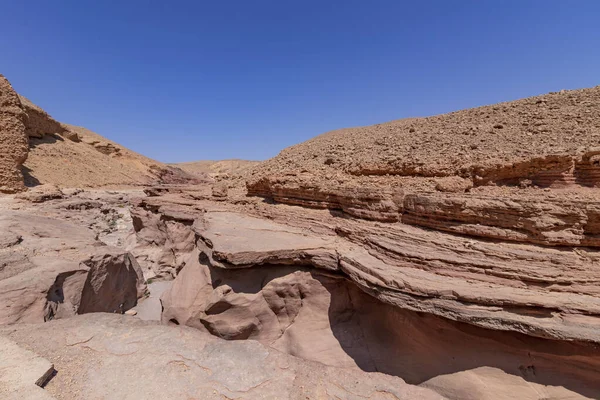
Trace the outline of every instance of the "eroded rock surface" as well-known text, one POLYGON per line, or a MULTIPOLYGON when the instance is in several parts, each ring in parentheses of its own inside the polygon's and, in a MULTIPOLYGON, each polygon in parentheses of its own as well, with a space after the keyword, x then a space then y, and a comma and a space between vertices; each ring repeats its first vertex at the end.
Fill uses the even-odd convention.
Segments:
POLYGON ((187 327, 171 327, 139 321, 132 317, 106 314, 86 315, 33 326, 22 325, 9 329, 0 329, 0 335, 6 335, 20 345, 26 346, 52 362, 58 373, 46 386, 46 391, 59 399, 180 399, 184 398, 211 399, 235 398, 240 399, 327 399, 332 398, 381 400, 390 398, 412 400, 444 399, 432 390, 407 384, 402 379, 378 373, 368 373, 355 369, 335 368, 289 356, 253 341, 239 342, 228 342, 187 327))
MULTIPOLYGON (((145 289, 143 274, 136 260, 123 248, 111 247, 96 239, 101 235, 86 225, 70 222, 61 214, 65 212, 61 199, 48 200, 42 205, 17 202, 8 203, 10 207, 21 209, 11 210, 1 207, 0 218, 0 298, 3 305, 0 309, 0 324, 39 323, 57 318, 63 318, 78 314, 93 312, 123 312, 135 305, 145 289)), ((81 219, 94 224, 94 213, 84 209, 81 219)), ((65 203, 72 204, 76 200, 70 199, 65 203)), ((75 219, 76 215, 70 215, 68 219, 75 219)), ((68 213, 73 214, 77 212, 69 209, 68 213)), ((95 214, 105 216, 102 212, 95 214)))
POLYGON ((21 172, 21 167, 28 155, 28 143, 27 136, 25 132, 25 124, 26 116, 22 109, 20 101, 18 96, 6 78, 0 74, 0 188, 0 193, 12 193, 24 190, 23 176, 21 172))
MULTIPOLYGON (((287 353, 334 366, 384 372, 418 385, 439 376, 451 398, 458 398, 464 376, 480 376, 483 383, 496 379, 527 386, 526 393, 547 393, 549 398, 560 398, 565 388, 575 396, 598 397, 600 389, 595 382, 598 359, 599 252, 584 247, 556 248, 506 242, 492 242, 396 223, 385 223, 343 218, 325 211, 256 202, 210 202, 210 189, 205 196, 179 188, 173 191, 153 191, 155 195, 137 204, 138 229, 150 250, 153 237, 175 242, 167 233, 185 228, 184 251, 168 246, 163 255, 176 258, 181 269, 170 289, 162 295, 163 324, 187 325, 229 340, 255 339, 287 353), (174 224, 168 230, 156 220, 174 224), (566 354, 580 354, 567 361, 566 354)), ((481 383, 474 393, 486 391, 481 383)))

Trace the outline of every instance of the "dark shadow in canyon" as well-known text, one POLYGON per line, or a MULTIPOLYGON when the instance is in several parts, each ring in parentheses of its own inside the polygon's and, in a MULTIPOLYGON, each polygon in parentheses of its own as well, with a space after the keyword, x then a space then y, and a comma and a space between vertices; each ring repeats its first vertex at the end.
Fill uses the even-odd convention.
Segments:
POLYGON ((37 178, 32 175, 31 174, 32 170, 29 168, 25 166, 21 166, 21 171, 24 178, 24 182, 25 186, 30 188, 32 187, 39 186, 41 183, 37 178))
POLYGON ((359 368, 369 372, 376 371, 397 376, 412 384, 420 384, 434 377, 484 367, 492 367, 534 383, 553 386, 562 386, 587 397, 600 398, 600 349, 596 346, 542 339, 512 332, 489 330, 424 313, 414 312, 383 303, 346 280, 348 300, 342 300, 349 308, 340 314, 339 301, 332 297, 329 312, 332 332, 345 352, 353 358, 359 368))
POLYGON ((47 134, 40 138, 32 137, 29 138, 29 149, 34 148, 42 144, 53 144, 59 141, 64 141, 65 139, 59 135, 54 133, 50 134, 47 134))

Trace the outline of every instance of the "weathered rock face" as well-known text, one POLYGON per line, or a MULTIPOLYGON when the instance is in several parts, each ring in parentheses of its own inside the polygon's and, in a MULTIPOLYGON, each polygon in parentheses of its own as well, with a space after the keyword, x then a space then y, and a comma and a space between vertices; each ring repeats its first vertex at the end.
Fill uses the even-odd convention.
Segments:
MULTIPOLYGON (((23 209, 16 211, 1 209, 0 216, 0 300, 4 306, 0 308, 0 324, 39 323, 53 319, 69 317, 78 314, 94 312, 123 312, 134 306, 144 293, 145 285, 141 269, 132 255, 123 249, 107 246, 95 238, 101 236, 87 226, 93 218, 83 219, 87 224, 69 222, 59 218, 63 212, 70 214, 70 219, 77 219, 76 212, 82 212, 89 216, 95 215, 89 210, 76 211, 72 206, 76 201, 59 199, 40 204, 21 203, 13 204, 23 209), (53 217, 42 216, 38 214, 49 214, 53 217)), ((105 215, 99 211, 98 216, 105 215)))
MULTIPOLYGON (((526 249, 489 243, 476 245, 467 239, 455 238, 451 240, 416 229, 400 229, 383 231, 354 229, 338 227, 338 232, 346 234, 350 241, 337 237, 312 235, 303 230, 233 213, 218 212, 207 214, 193 225, 198 253, 189 253, 185 265, 196 264, 231 270, 263 265, 283 265, 308 266, 342 275, 376 298, 388 304, 413 311, 424 312, 490 329, 513 331, 543 338, 600 343, 596 328, 600 307, 597 285, 600 278, 597 271, 598 253, 564 255, 559 251, 533 247, 526 249)), ((169 309, 171 300, 175 302, 174 311, 187 313, 186 308, 167 294, 164 302, 166 322, 174 318, 169 309)), ((199 290, 204 285, 215 286, 212 278, 187 279, 182 277, 180 281, 199 290)), ((186 297, 187 307, 200 304, 194 296, 186 296, 187 291, 177 287, 177 281, 171 290, 177 297, 186 297)), ((179 323, 188 323, 190 313, 184 317, 174 316, 179 323)), ((234 278, 230 274, 228 279, 216 277, 214 281, 226 282, 234 278)))
POLYGON ((394 222, 399 220, 402 210, 403 192, 402 188, 385 188, 345 183, 337 184, 328 180, 320 180, 308 175, 294 177, 289 176, 279 177, 264 177, 248 185, 248 195, 267 197, 282 203, 307 207, 337 210, 342 211, 353 217, 386 222, 394 222))
MULTIPOLYGON (((378 301, 341 277, 319 271, 273 265, 232 271, 187 265, 163 301, 166 306, 163 317, 168 323, 180 322, 229 340, 255 339, 284 352, 304 359, 344 368, 359 368, 365 371, 376 371, 400 377, 411 384, 444 381, 443 388, 451 387, 460 393, 470 392, 454 374, 472 374, 476 378, 485 367, 503 371, 503 378, 522 380, 524 389, 534 393, 537 385, 565 386, 594 397, 600 392, 593 373, 585 371, 599 367, 596 348, 580 345, 533 340, 525 336, 470 327, 425 314, 419 315, 378 301), (558 366, 563 354, 579 354, 582 359, 558 366)), ((483 384, 471 384, 477 391, 488 391, 483 384)), ((552 399, 562 389, 546 389, 552 399)), ((464 398, 455 392, 449 398, 464 398)))
POLYGON ((425 227, 462 234, 496 239, 556 246, 579 246, 600 247, 600 199, 583 199, 573 196, 554 199, 539 193, 527 195, 515 194, 511 196, 442 195, 418 193, 405 196, 401 222, 425 227))
POLYGON ((192 207, 190 211, 183 210, 168 206, 164 207, 154 204, 150 200, 146 199, 138 202, 136 207, 132 210, 133 226, 136 236, 136 244, 131 250, 144 269, 146 278, 159 278, 174 279, 178 273, 184 266, 189 255, 195 248, 195 235, 191 228, 195 218, 194 212, 200 212, 192 207))
MULTIPOLYGON (((600 361, 596 351, 599 308, 600 254, 592 248, 563 246, 559 249, 531 244, 483 241, 403 224, 341 218, 326 211, 258 202, 238 203, 236 197, 224 202, 210 202, 210 189, 204 197, 177 187, 175 191, 153 190, 154 196, 141 202, 134 214, 146 215, 136 221, 148 252, 153 243, 178 242, 169 236, 177 223, 187 231, 182 252, 170 245, 165 253, 177 259, 180 271, 170 289, 162 295, 163 324, 187 325, 229 340, 255 339, 292 355, 334 366, 384 372, 402 377, 409 382, 438 385, 440 392, 457 399, 485 392, 483 384, 464 386, 465 376, 491 385, 495 380, 520 386, 534 398, 539 388, 551 398, 560 398, 562 389, 597 398, 600 392, 594 371, 600 361), (573 359, 565 354, 580 354, 573 359), (166 230, 166 221, 174 225, 166 230), (536 387, 540 384, 560 387, 536 387)), ((403 198, 403 218, 407 213, 408 195, 403 198)), ((459 196, 451 192, 443 196, 459 196)))
POLYGON ((378 125, 331 132, 284 150, 278 156, 255 167, 246 173, 248 195, 269 198, 279 203, 341 211, 352 217, 387 222, 397 221, 486 238, 565 246, 598 246, 597 209, 600 205, 597 190, 600 185, 600 133, 597 122, 600 118, 600 87, 557 93, 432 117, 401 120, 378 125))
POLYGON ((28 153, 28 142, 24 124, 26 116, 23 110, 18 96, 8 81, 4 76, 0 75, 0 187, 0 193, 12 193, 24 190, 24 185, 23 176, 21 172, 21 166, 26 160, 28 153))
POLYGON ((93 312, 123 312, 135 306, 138 299, 142 297, 146 287, 144 278, 140 267, 131 254, 118 251, 105 253, 93 256, 82 263, 90 269, 81 293, 81 298, 77 310, 78 315, 93 312))
POLYGON ((23 193, 18 194, 16 198, 23 200, 29 201, 33 203, 42 203, 51 200, 56 199, 60 199, 64 197, 64 195, 60 188, 55 185, 41 185, 30 189, 23 193))
POLYGON ((371 399, 440 400, 445 398, 432 390, 407 384, 402 379, 378 373, 369 373, 354 369, 340 369, 292 357, 253 341, 239 342, 227 342, 190 328, 182 327, 176 328, 146 323, 127 316, 90 314, 31 326, 26 325, 0 329, 0 335, 5 335, 20 346, 27 347, 54 364, 57 373, 45 386, 45 392, 61 399, 117 398, 122 399, 185 399, 198 398, 212 400, 227 398, 246 399, 326 399, 333 398, 353 400, 371 399))
POLYGON ((221 200, 226 200, 227 198, 228 192, 228 188, 226 184, 224 183, 217 183, 212 186, 212 198, 218 201, 221 200))

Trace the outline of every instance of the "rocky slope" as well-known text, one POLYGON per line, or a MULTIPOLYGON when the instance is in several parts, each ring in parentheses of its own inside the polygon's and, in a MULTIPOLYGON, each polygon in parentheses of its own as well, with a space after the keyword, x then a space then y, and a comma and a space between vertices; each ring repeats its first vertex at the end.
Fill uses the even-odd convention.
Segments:
POLYGON ((401 120, 375 126, 331 132, 283 151, 280 155, 257 166, 248 173, 248 194, 270 198, 282 203, 341 211, 353 217, 386 222, 399 222, 486 238, 560 246, 599 246, 600 219, 597 189, 600 183, 600 86, 589 89, 567 91, 432 117, 401 120))
MULTIPOLYGON (((43 114, 38 113, 33 120, 40 123, 27 127, 37 135, 29 137, 29 156, 24 165, 27 186, 42 184, 54 184, 64 187, 114 187, 134 185, 138 186, 166 182, 190 182, 194 178, 177 168, 171 167, 138 154, 87 129, 65 124, 51 123, 52 119, 43 114), (44 135, 38 137, 40 131, 46 131, 44 135)), ((28 111, 28 115, 32 115, 32 107, 24 107, 28 111)))
MULTIPOLYGON (((365 127, 339 130, 327 133, 303 143, 286 149, 278 156, 260 165, 253 174, 256 179, 292 174, 297 175, 303 172, 322 177, 328 174, 350 178, 386 176, 403 177, 463 177, 476 186, 492 182, 497 184, 512 183, 527 179, 540 186, 578 184, 597 187, 600 176, 598 169, 599 151, 593 148, 600 146, 600 86, 594 88, 560 92, 504 103, 430 117, 406 119, 365 127)), ((251 181, 250 189, 259 188, 251 181)))
POLYGON ((13 192, 23 190, 23 174, 25 186, 31 187, 43 184, 53 184, 62 187, 94 187, 144 185, 160 183, 191 182, 199 180, 178 168, 169 166, 138 154, 91 131, 84 128, 61 123, 55 120, 42 109, 23 96, 17 95, 4 77, 0 75, 0 94, 2 102, 0 113, 0 133, 2 140, 0 159, 0 191, 13 192))

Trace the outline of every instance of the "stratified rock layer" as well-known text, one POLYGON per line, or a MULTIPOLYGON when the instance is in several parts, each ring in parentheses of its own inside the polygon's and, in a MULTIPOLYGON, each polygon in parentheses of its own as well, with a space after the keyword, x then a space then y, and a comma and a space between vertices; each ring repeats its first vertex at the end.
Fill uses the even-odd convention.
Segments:
POLYGON ((351 217, 386 222, 399 222, 489 239, 532 243, 554 246, 600 247, 599 215, 600 203, 600 87, 587 89, 568 91, 430 117, 400 120, 377 125, 330 132, 284 150, 277 156, 253 168, 246 173, 247 194, 271 199, 278 203, 328 209, 351 217))
POLYGON ((384 372, 401 377, 410 383, 431 384, 451 398, 464 398, 469 392, 486 393, 485 383, 462 386, 466 375, 485 382, 512 382, 537 399, 536 393, 546 393, 548 399, 561 398, 564 389, 594 398, 600 394, 595 372, 600 362, 598 329, 600 325, 600 254, 592 248, 494 242, 403 224, 344 218, 328 211, 230 199, 226 202, 211 202, 210 187, 202 195, 198 189, 176 188, 172 191, 152 189, 153 196, 140 201, 134 212, 141 251, 154 256, 148 260, 156 271, 169 271, 168 259, 175 260, 180 270, 172 286, 162 296, 163 324, 190 326, 228 340, 254 339, 292 355, 334 366, 384 372), (151 243, 174 243, 163 249, 151 243))

